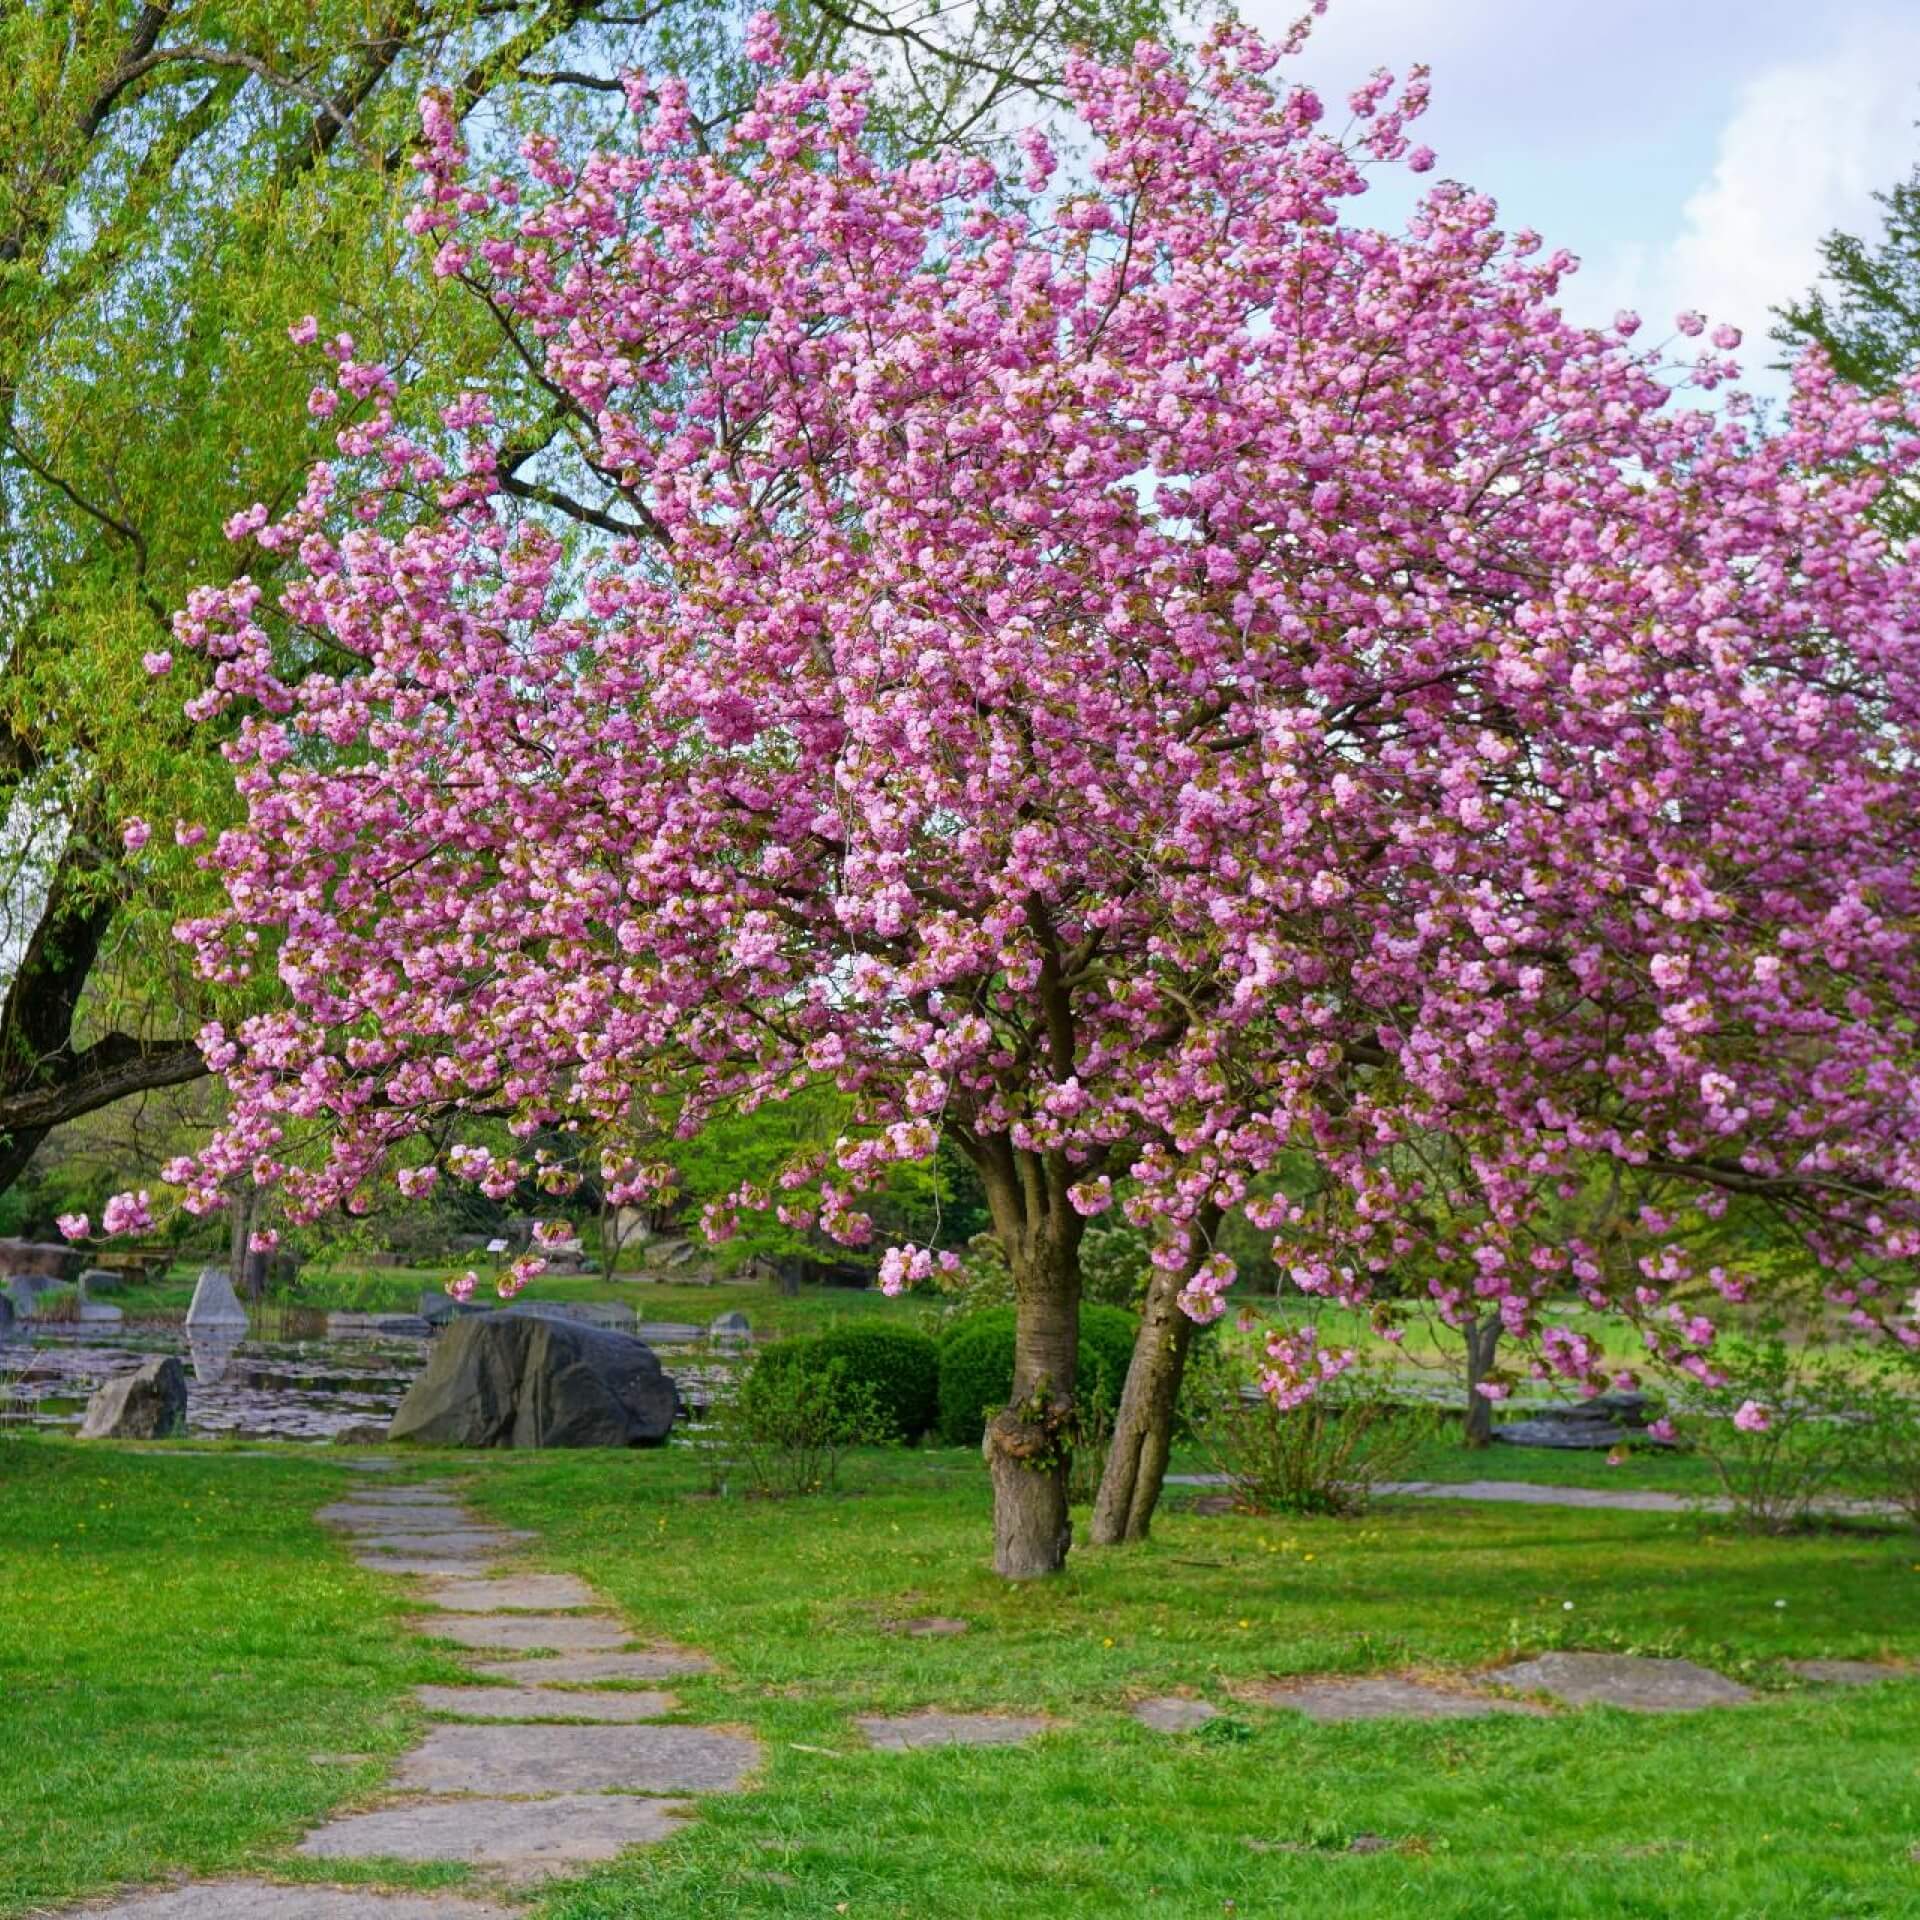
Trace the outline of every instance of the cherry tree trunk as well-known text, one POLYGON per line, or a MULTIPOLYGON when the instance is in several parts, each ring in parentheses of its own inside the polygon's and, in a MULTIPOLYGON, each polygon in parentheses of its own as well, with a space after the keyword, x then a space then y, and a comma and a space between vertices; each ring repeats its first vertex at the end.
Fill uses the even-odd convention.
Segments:
POLYGON ((994 1567, 1004 1578, 1027 1579, 1057 1573, 1064 1567, 1071 1540, 1068 1493, 1078 1341, 1079 1273, 1072 1255, 1053 1250, 1016 1266, 1016 1332, 1012 1396, 1008 1406, 988 1422, 982 1441, 994 1494, 994 1567))
POLYGON ((1098 1546, 1145 1539, 1163 1484, 1170 1451, 1177 1398, 1195 1323, 1176 1304, 1185 1276, 1154 1269, 1092 1517, 1091 1540, 1098 1546))
POLYGON ((1464 1331, 1466 1354, 1467 1389, 1463 1444, 1470 1449, 1486 1448, 1492 1442, 1492 1403, 1477 1391, 1478 1384, 1491 1371, 1502 1327, 1498 1314, 1493 1314, 1468 1324, 1464 1331))

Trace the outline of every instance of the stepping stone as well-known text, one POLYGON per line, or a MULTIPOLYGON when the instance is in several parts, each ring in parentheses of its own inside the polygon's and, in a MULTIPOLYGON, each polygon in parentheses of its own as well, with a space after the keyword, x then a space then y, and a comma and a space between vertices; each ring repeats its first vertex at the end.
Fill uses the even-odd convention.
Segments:
POLYGON ((1916 1677, 1912 1670, 1869 1661, 1850 1659, 1818 1658, 1784 1662, 1787 1669, 1803 1679, 1816 1684, 1839 1686, 1858 1686, 1916 1677))
POLYGON ((585 1691, 531 1686, 473 1687, 428 1685, 415 1688, 416 1698, 428 1712, 474 1720, 517 1722, 572 1720, 606 1723, 631 1723, 661 1719, 678 1709, 673 1695, 656 1691, 585 1691))
POLYGON ((568 1792, 623 1792, 665 1794, 733 1790, 757 1762, 760 1750, 751 1738, 704 1727, 644 1725, 555 1726, 555 1725, 436 1725, 400 1762, 392 1781, 396 1788, 443 1794, 534 1795, 568 1792))
POLYGON ((458 1506, 462 1499, 457 1493, 430 1485, 399 1485, 395 1486, 375 1486, 356 1489, 350 1497, 353 1504, 388 1506, 458 1506))
POLYGON ((1049 1718, 940 1712, 931 1710, 898 1717, 873 1716, 857 1717, 855 1722, 874 1749, 894 1751, 951 1745, 986 1746, 1020 1744, 1049 1729, 1054 1724, 1049 1718))
POLYGON ((87 1908, 83 1920, 515 1920, 508 1909, 455 1896, 424 1894, 384 1894, 368 1889, 276 1885, 258 1881, 201 1883, 137 1894, 105 1908, 87 1908))
POLYGON ((611 1617, 583 1615, 521 1615, 501 1615, 417 1617, 407 1622, 412 1631, 428 1638, 453 1641, 470 1648, 507 1651, 592 1651, 622 1648, 633 1636, 623 1622, 611 1617))
MULTIPOLYGON (((685 1823, 681 1811, 655 1800, 619 1794, 565 1794, 534 1800, 479 1798, 417 1802, 335 1819, 303 1840, 298 1851, 310 1857, 461 1863, 490 1870, 509 1882, 522 1883, 613 1859, 626 1848, 663 1842, 685 1823)), ((477 1920, 493 1920, 500 1909, 428 1908, 422 1903, 419 1920, 477 1920)), ((163 1920, 228 1920, 196 1909, 168 1913, 163 1920)), ((283 1920, 278 1914, 234 1910, 231 1920, 283 1920)), ((386 1912, 368 1907, 368 1920, 386 1912)), ((415 1920, 410 1910, 392 1920, 415 1920)))
POLYGON ((1601 1704, 1641 1711, 1686 1711, 1745 1703, 1753 1698, 1751 1690, 1712 1670, 1685 1660, 1585 1652, 1553 1652, 1500 1669, 1490 1677, 1518 1690, 1545 1692, 1574 1707, 1601 1704))
POLYGON ((353 1563, 362 1568, 379 1574, 470 1579, 487 1573, 489 1563, 485 1560, 461 1559, 416 1555, 355 1554, 353 1563))
POLYGON ((889 1630, 906 1634, 911 1637, 957 1637, 970 1631, 971 1622, 963 1619, 939 1616, 925 1616, 887 1623, 889 1630))
POLYGON ((400 1531, 360 1535, 356 1544, 370 1551, 407 1555, 458 1558, 479 1558, 534 1539, 534 1535, 521 1531, 474 1529, 450 1530, 442 1532, 400 1531))
POLYGON ((1331 1723, 1389 1718, 1434 1719, 1520 1713, 1538 1715, 1541 1708, 1469 1691, 1451 1689, 1407 1675, 1380 1673, 1356 1675, 1319 1675, 1273 1683, 1252 1694, 1263 1705, 1299 1712, 1318 1722, 1331 1723))
POLYGON ((478 1675, 532 1684, 598 1686, 608 1683, 681 1677, 714 1671, 715 1663, 704 1654, 680 1649, 656 1649, 643 1651, 580 1654, 541 1660, 512 1659, 481 1663, 472 1670, 478 1675))
POLYGON ((428 1603, 437 1608, 464 1613, 485 1613, 597 1607, 603 1603, 593 1590, 571 1575, 519 1574, 493 1579, 455 1579, 442 1582, 428 1595, 428 1603))
POLYGON ((1152 1729, 1168 1733, 1183 1733, 1191 1731, 1217 1717, 1218 1709, 1202 1700, 1170 1696, 1139 1701, 1132 1709, 1133 1717, 1142 1724, 1152 1729))
POLYGON ((383 1505, 367 1505, 355 1502, 338 1502, 319 1508, 313 1517, 322 1524, 358 1532, 390 1532, 403 1529, 414 1532, 473 1531, 481 1525, 473 1515, 458 1507, 431 1503, 412 1505, 396 1502, 383 1505))
POLYGON ((400 1463, 392 1458, 370 1458, 372 1459, 328 1461, 328 1464, 350 1471, 376 1474, 396 1471, 400 1463))

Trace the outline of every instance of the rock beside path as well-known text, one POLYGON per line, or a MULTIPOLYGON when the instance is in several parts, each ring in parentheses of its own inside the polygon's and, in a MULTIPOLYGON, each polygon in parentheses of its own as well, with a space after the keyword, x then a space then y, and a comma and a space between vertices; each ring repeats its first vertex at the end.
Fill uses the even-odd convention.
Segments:
POLYGON ((631 1336, 576 1322, 511 1310, 458 1320, 439 1337, 426 1368, 409 1389, 391 1424, 392 1439, 455 1447, 623 1447, 662 1444, 680 1410, 677 1389, 648 1345, 631 1336))
POLYGON ((171 1437, 186 1431, 187 1389, 184 1369, 176 1356, 151 1357, 133 1372, 107 1381, 91 1396, 79 1435, 82 1439, 126 1439, 149 1440, 171 1437))

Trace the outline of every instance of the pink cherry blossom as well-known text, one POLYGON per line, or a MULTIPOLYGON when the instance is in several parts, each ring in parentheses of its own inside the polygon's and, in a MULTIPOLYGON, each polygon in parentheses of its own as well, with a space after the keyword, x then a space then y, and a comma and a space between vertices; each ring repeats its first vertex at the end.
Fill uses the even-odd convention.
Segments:
POLYGON ((143 819, 134 816, 123 824, 121 838, 127 851, 137 853, 147 845, 151 837, 151 826, 143 819))
POLYGON ((174 656, 170 650, 160 649, 146 652, 142 655, 143 667, 148 676, 159 677, 166 675, 172 668, 174 656))
POLYGON ((147 1190, 114 1194, 105 1204, 101 1224, 101 1232, 108 1237, 151 1231, 154 1224, 150 1206, 150 1196, 147 1190))
MULTIPOLYGON (((628 86, 636 124, 601 154, 529 139, 516 185, 468 169, 451 103, 428 96, 412 231, 511 328, 599 492, 573 538, 507 478, 525 395, 431 400, 336 333, 310 411, 340 422, 300 501, 250 534, 274 566, 193 593, 174 630, 212 669, 189 714, 219 726, 246 816, 203 855, 226 900, 180 930, 209 982, 245 987, 271 954, 282 998, 204 1039, 231 1114, 181 1180, 198 1211, 243 1177, 278 1187, 294 1221, 445 1173, 501 1200, 529 1180, 558 1195, 598 1157, 641 1193, 670 1135, 816 1091, 848 1116, 838 1134, 708 1207, 709 1232, 773 1206, 854 1247, 876 1232, 862 1196, 949 1137, 1064 1244, 1113 1192, 1196 1319, 1217 1318, 1235 1281, 1213 1225, 1237 1213, 1304 1290, 1360 1306, 1412 1271, 1456 1327, 1493 1311, 1543 1376, 1589 1386, 1612 1375, 1604 1343, 1552 1317, 1565 1296, 1636 1321, 1652 1357, 1709 1380, 1712 1321, 1664 1307, 1699 1295, 1684 1215, 1740 1195, 1785 1207, 1816 1264, 1870 1324, 1905 1338, 1891 1284, 1920 1234, 1920 572, 1874 528, 1875 501, 1915 480, 1920 387, 1868 399, 1806 354, 1777 431, 1712 392, 1720 363, 1676 364, 1565 318, 1573 255, 1502 227, 1491 199, 1453 182, 1427 186, 1401 231, 1373 227, 1357 202, 1379 169, 1419 165, 1425 74, 1366 79, 1344 134, 1246 28, 1067 72, 1086 165, 1031 189, 965 155, 900 156, 866 125, 864 76, 789 72, 766 19, 750 31, 763 82, 727 153, 709 152, 677 80, 628 86), (1560 1229, 1556 1203, 1589 1172, 1671 1192, 1622 1262, 1560 1229), (283 630, 311 634, 343 668, 286 679, 283 630), (1316 1198, 1297 1205, 1282 1176, 1309 1160, 1316 1198)), ((1287 1405, 1352 1363, 1303 1334, 1271 1343, 1261 1379, 1287 1405)), ((925 1249, 892 1249, 885 1284, 918 1278, 925 1249)))
POLYGON ((1767 1432, 1773 1423, 1770 1409, 1751 1399, 1746 1399, 1732 1416, 1732 1425, 1741 1432, 1757 1434, 1767 1432))
POLYGON ((88 1214, 68 1212, 57 1217, 56 1224, 62 1236, 69 1241, 81 1241, 91 1236, 91 1222, 88 1214))

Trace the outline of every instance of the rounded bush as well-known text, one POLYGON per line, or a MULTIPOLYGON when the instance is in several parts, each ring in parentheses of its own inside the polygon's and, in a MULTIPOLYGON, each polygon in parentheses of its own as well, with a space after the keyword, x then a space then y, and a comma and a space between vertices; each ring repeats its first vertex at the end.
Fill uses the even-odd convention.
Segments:
POLYGON ((836 1368, 841 1380, 871 1389, 881 1415, 902 1441, 912 1444, 934 1427, 939 1411, 939 1349, 932 1337, 908 1327, 856 1326, 835 1327, 821 1333, 776 1343, 759 1354, 757 1366, 814 1375, 836 1368))
MULTIPOLYGON (((953 1329, 939 1349, 939 1439, 946 1445, 977 1445, 989 1414, 1007 1403, 1012 1394, 1015 1336, 1015 1309, 993 1308, 969 1316, 953 1329)), ((1080 1313, 1077 1392, 1082 1400, 1101 1395, 1109 1408, 1117 1407, 1131 1359, 1138 1328, 1137 1317, 1121 1308, 1082 1303, 1080 1313)))

